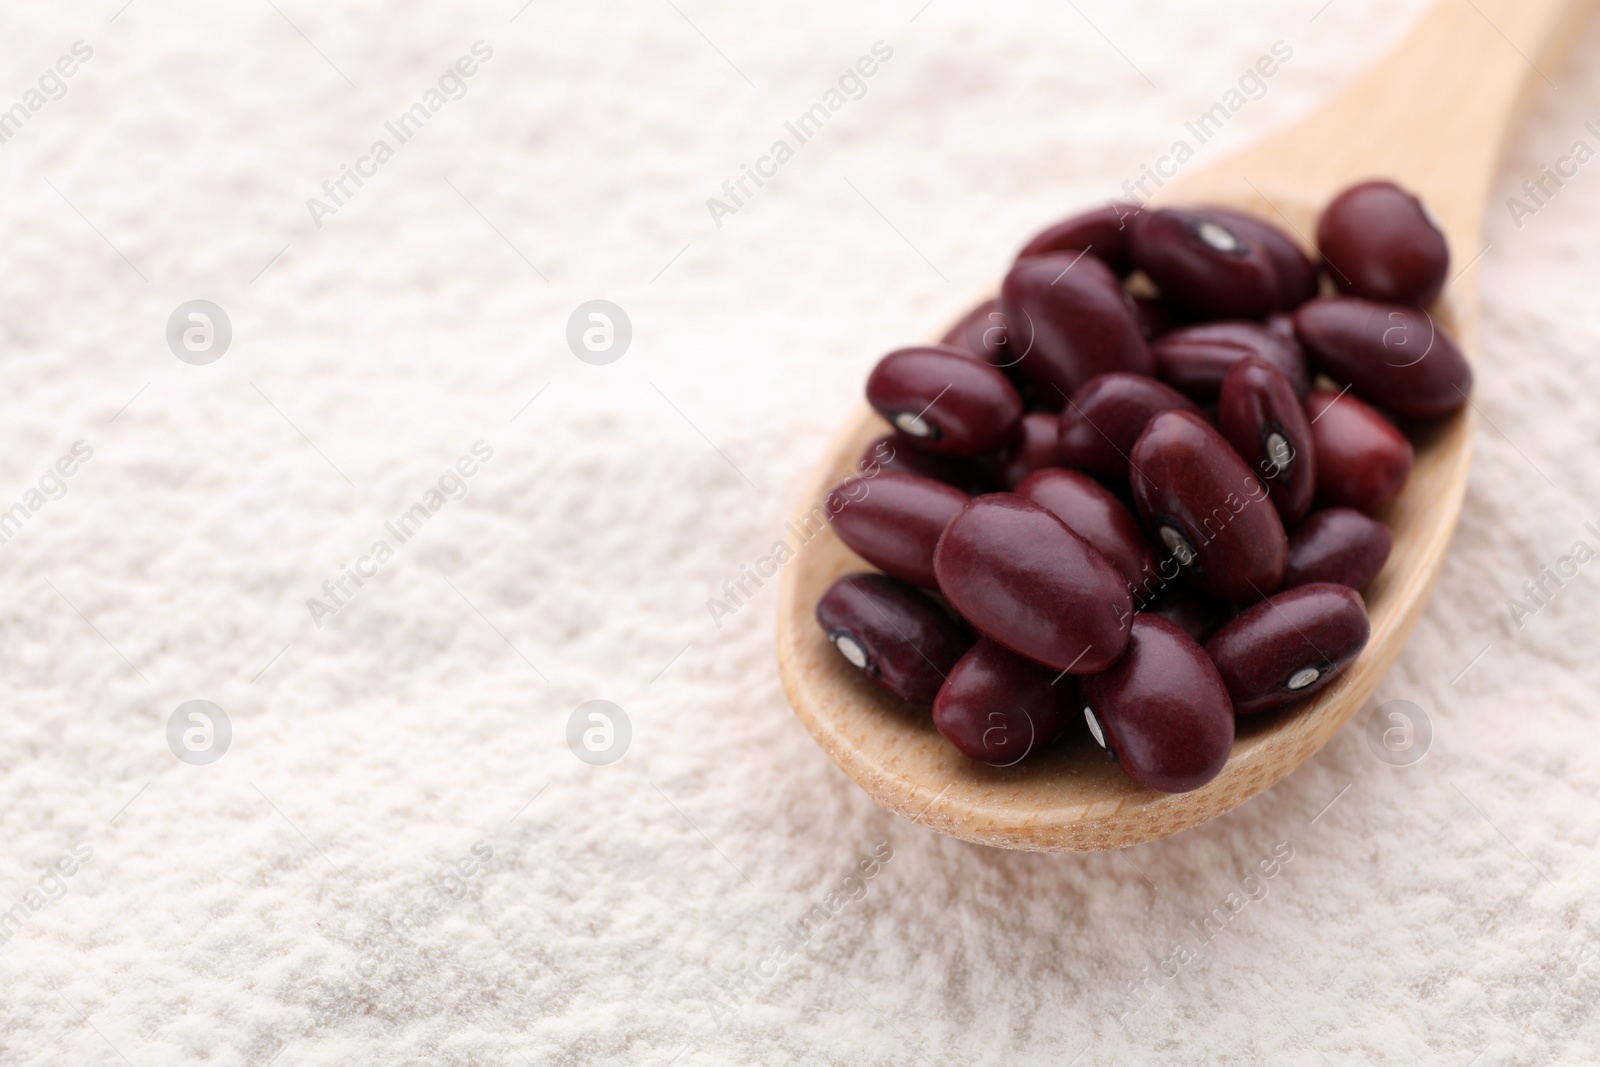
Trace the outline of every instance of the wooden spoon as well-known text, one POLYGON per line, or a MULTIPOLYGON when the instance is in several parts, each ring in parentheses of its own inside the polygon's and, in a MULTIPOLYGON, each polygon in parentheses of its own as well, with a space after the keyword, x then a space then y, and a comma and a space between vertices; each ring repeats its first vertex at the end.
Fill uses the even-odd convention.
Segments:
MULTIPOLYGON (((906 817, 965 840, 1013 849, 1071 851, 1119 848, 1168 836, 1223 814, 1271 786, 1324 746, 1367 700, 1410 636, 1437 578, 1461 507, 1476 421, 1472 406, 1415 436, 1416 460, 1408 485, 1385 517, 1394 534, 1393 553, 1366 595, 1372 623, 1370 643, 1342 679, 1304 705, 1284 713, 1242 720, 1230 760, 1218 778, 1191 794, 1165 795, 1132 785, 1084 732, 1009 769, 992 767, 964 758, 936 732, 927 713, 891 698, 860 677, 827 641, 812 616, 819 597, 841 573, 871 568, 834 537, 819 506, 828 488, 852 472, 866 443, 889 428, 864 405, 828 448, 827 457, 808 484, 793 526, 805 539, 781 576, 777 655, 784 685, 795 712, 825 752, 875 800, 906 817)), ((1434 313, 1476 362, 1479 315, 1473 269, 1482 249, 1481 222, 1503 141, 1529 90, 1544 86, 1590 5, 1589 0, 1442 0, 1390 57, 1301 124, 1200 173, 1166 184, 1159 202, 1213 203, 1253 212, 1297 235, 1309 251, 1319 209, 1347 184, 1369 177, 1389 177, 1423 196, 1450 239, 1455 277, 1434 313)))

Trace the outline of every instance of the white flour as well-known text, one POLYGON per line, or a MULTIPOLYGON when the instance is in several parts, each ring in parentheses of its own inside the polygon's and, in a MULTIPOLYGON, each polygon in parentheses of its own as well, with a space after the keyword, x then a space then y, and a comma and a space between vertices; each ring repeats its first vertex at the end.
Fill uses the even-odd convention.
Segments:
POLYGON ((1598 521, 1600 172, 1584 168, 1518 228, 1504 202, 1585 137, 1600 79, 1592 61, 1558 70, 1504 164, 1479 273, 1487 301, 1478 404, 1486 417, 1460 533, 1432 606, 1378 697, 1419 704, 1435 731, 1426 759, 1403 769, 1376 760, 1358 722, 1288 781, 1228 817, 1166 842, 1089 857, 997 853, 933 835, 880 811, 820 754, 786 707, 773 664, 772 582, 717 627, 705 602, 781 537, 797 485, 885 349, 924 336, 992 282, 1030 231, 1139 177, 1279 39, 1295 54, 1200 153, 1196 166, 1303 114, 1402 36, 1420 3, 1305 2, 928 4, 530 3, 315 5, 112 0, 101 5, 12 5, 0 43, 0 102, 21 101, 79 40, 94 52, 0 147, 0 356, 5 374, 0 504, 45 497, 1 548, 0 909, 0 1047, 4 1064, 678 1064, 1589 1063, 1600 1040, 1600 906, 1589 898, 1600 835, 1596 568, 1584 568, 1517 629, 1505 604, 1598 521), (707 207, 881 40, 894 54, 718 228, 707 207), (197 298, 224 308, 234 336, 223 358, 202 367, 175 359, 162 334, 175 307, 197 298), (596 298, 626 309, 633 342, 608 366, 580 362, 565 342, 569 314, 596 298), (375 572, 360 560, 481 439, 494 455, 375 572), (591 766, 568 748, 568 716, 591 698, 624 708, 632 737, 618 762, 591 766), (174 759, 167 719, 190 699, 225 709, 232 745, 208 766, 174 759), (480 42, 493 53, 401 141, 386 131, 480 42), (306 603, 359 568, 318 628, 306 603), (41 480, 80 440, 93 454, 59 482, 41 480), (778 966, 773 945, 820 904, 818 917, 778 966), (847 881, 881 841, 893 854, 869 880, 847 881))

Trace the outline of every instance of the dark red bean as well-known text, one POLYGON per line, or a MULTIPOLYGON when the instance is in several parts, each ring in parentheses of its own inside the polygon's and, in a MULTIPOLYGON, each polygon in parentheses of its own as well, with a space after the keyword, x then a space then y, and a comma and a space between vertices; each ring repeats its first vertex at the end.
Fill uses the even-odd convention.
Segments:
POLYGON ((884 469, 873 478, 853 477, 830 490, 825 501, 830 523, 843 543, 872 565, 896 577, 925 588, 939 588, 932 559, 942 531, 970 499, 965 493, 939 481, 884 469))
POLYGON ((1283 587, 1287 588, 1315 583, 1335 583, 1359 590, 1365 589, 1383 568, 1392 548, 1392 535, 1385 525, 1351 508, 1335 507, 1312 513, 1290 537, 1283 587))
POLYGON ((1310 388, 1310 375, 1305 356, 1296 340, 1269 326, 1248 322, 1214 322, 1182 328, 1164 335, 1152 347, 1161 379, 1201 404, 1217 400, 1223 379, 1237 362, 1251 356, 1266 360, 1285 374, 1298 396, 1303 397, 1310 388))
POLYGON ((1018 254, 1018 259, 1045 254, 1087 251, 1105 263, 1119 275, 1125 276, 1133 271, 1133 262, 1127 246, 1127 238, 1133 220, 1141 210, 1138 204, 1113 202, 1103 207, 1081 213, 1059 222, 1036 234, 1018 254))
POLYGON ((1390 181, 1369 181, 1353 186, 1338 195, 1325 209, 1318 223, 1317 242, 1335 285, 1344 292, 1376 301, 1424 306, 1436 299, 1448 274, 1450 257, 1447 240, 1420 200, 1390 181))
POLYGON ((1269 488, 1271 499, 1286 527, 1292 527, 1309 512, 1316 489, 1314 443, 1304 407, 1287 378, 1274 366, 1253 356, 1237 362, 1226 378, 1219 397, 1218 429, 1240 457, 1253 467, 1269 488))
POLYGON ((1005 323, 997 297, 978 304, 950 329, 941 340, 941 344, 964 350, 984 362, 1003 370, 1010 367, 1015 361, 1007 352, 1005 323))
POLYGON ((1272 261, 1279 280, 1279 308, 1292 309, 1317 295, 1320 288, 1319 268, 1292 237, 1274 224, 1258 217, 1229 209, 1212 207, 1198 212, 1237 230, 1258 243, 1272 261))
POLYGON ((1186 584, 1168 583, 1143 610, 1151 614, 1158 615, 1176 624, 1198 643, 1203 643, 1222 625, 1233 617, 1235 610, 1232 606, 1199 593, 1186 584))
POLYGON ((1125 621, 1133 609, 1125 581, 1107 559, 1043 507, 1016 494, 1000 493, 974 498, 948 525, 933 556, 940 588, 955 610, 978 631, 1021 655, 1056 670, 1082 674, 1104 670, 1122 654, 1128 639, 1125 621))
POLYGON ((930 478, 952 486, 969 495, 996 491, 1000 488, 991 470, 980 459, 927 452, 916 446, 904 435, 894 432, 874 439, 864 449, 858 465, 868 480, 875 478, 878 471, 889 470, 930 478))
POLYGON ((1136 518, 1113 493, 1087 474, 1062 468, 1035 471, 1014 488, 1018 494, 1044 507, 1097 550, 1113 565, 1135 591, 1152 582, 1158 582, 1156 558, 1136 518))
POLYGON ((933 703, 933 723, 942 735, 968 758, 1008 767, 1059 738, 1077 714, 1078 680, 1034 663, 982 637, 955 665, 933 703))
POLYGON ((1099 376, 1082 385, 1060 414, 1059 451, 1065 464, 1122 481, 1128 478, 1128 458, 1133 446, 1151 419, 1162 412, 1176 410, 1200 413, 1199 407, 1181 393, 1153 379, 1139 375, 1114 373, 1099 376))
POLYGON ((1164 300, 1198 319, 1260 319, 1281 307, 1280 282, 1273 261, 1260 243, 1245 232, 1193 212, 1167 209, 1141 214, 1129 242, 1136 265, 1155 283, 1164 300))
POLYGON ((902 348, 882 357, 868 378, 865 395, 873 408, 919 446, 933 452, 974 456, 1011 445, 1019 434, 1023 408, 1020 396, 1002 372, 952 348, 940 346, 902 348))
POLYGON ((1250 714, 1278 709, 1312 695, 1330 684, 1367 644, 1370 626, 1362 599, 1352 588, 1338 584, 1316 583, 1286 590, 1244 611, 1216 632, 1205 647, 1226 685, 1237 714, 1250 714))
POLYGON ((946 678, 972 643, 959 624, 944 610, 912 586, 884 574, 861 572, 839 577, 818 602, 816 609, 818 624, 846 661, 879 687, 900 698, 924 706, 932 704, 946 678))
POLYGON ((1380 304, 1352 297, 1327 297, 1306 304, 1295 313, 1297 337, 1318 368, 1336 380, 1348 384, 1363 398, 1405 418, 1428 419, 1450 414, 1466 404, 1474 380, 1471 369, 1460 349, 1426 311, 1392 304, 1380 304))
POLYGON ((1278 312, 1268 317, 1265 324, 1267 328, 1298 343, 1295 333, 1293 313, 1288 312, 1278 312))
POLYGON ((1407 439, 1378 412, 1353 395, 1316 390, 1306 400, 1316 458, 1317 498, 1318 506, 1345 506, 1373 515, 1389 505, 1402 489, 1413 465, 1413 448, 1407 439))
POLYGON ((1037 385, 1046 399, 1070 396, 1080 385, 1098 374, 1119 371, 1152 375, 1155 364, 1141 331, 1135 310, 1115 273, 1098 259, 1067 254, 1049 254, 1024 258, 1012 267, 1001 287, 1001 308, 1007 324, 1008 346, 1024 376, 1037 385))
POLYGON ((1218 432, 1199 415, 1174 410, 1153 418, 1130 453, 1130 475, 1134 499, 1146 527, 1157 534, 1200 592, 1234 603, 1250 603, 1274 592, 1281 582, 1288 544, 1279 514, 1268 502, 1267 488, 1218 432))
POLYGON ((1062 462, 1059 446, 1059 417, 1051 413, 1035 412, 1023 416, 1021 440, 1005 453, 999 465, 999 481, 1006 489, 1015 489, 1020 482, 1035 471, 1060 466, 1062 462))
POLYGON ((1133 297, 1136 315, 1142 334, 1147 342, 1151 342, 1179 326, 1179 321, 1158 297, 1137 295, 1133 297))
POLYGON ((1085 719, 1093 736, 1131 779, 1142 786, 1168 793, 1190 792, 1212 780, 1222 770, 1230 754, 1235 732, 1235 714, 1222 678, 1199 645, 1175 623, 1158 616, 1143 614, 1134 617, 1127 654, 1111 669, 1084 680, 1082 687, 1085 719))

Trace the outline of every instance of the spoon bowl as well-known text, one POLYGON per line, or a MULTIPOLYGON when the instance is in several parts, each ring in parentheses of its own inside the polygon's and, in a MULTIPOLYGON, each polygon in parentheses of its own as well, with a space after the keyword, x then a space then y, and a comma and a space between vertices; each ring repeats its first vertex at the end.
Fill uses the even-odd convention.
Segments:
MULTIPOLYGON (((1381 517, 1393 533, 1393 550, 1382 572, 1364 593, 1371 621, 1369 645, 1338 681, 1298 707, 1274 714, 1241 718, 1229 762, 1217 778, 1190 794, 1162 794, 1132 784, 1083 730, 1011 767, 992 767, 963 757, 936 732, 929 714, 878 690, 845 663, 812 618, 817 599, 840 574, 872 568, 834 537, 821 504, 828 489, 854 472, 866 444, 890 427, 864 405, 851 417, 806 485, 792 528, 808 533, 780 579, 778 657, 783 684, 797 715, 828 756, 881 805, 937 831, 992 846, 1024 850, 1087 851, 1124 847, 1172 835, 1229 811, 1273 785, 1324 746, 1366 702, 1405 644, 1439 576, 1464 497, 1477 414, 1470 404, 1454 415, 1411 432, 1416 461, 1403 492, 1381 517)), ((1482 215, 1502 143, 1530 88, 1543 85, 1592 0, 1443 0, 1389 58, 1300 125, 1204 171, 1167 184, 1153 202, 1231 207, 1261 217, 1295 236, 1309 253, 1320 209, 1343 187, 1368 177, 1388 177, 1418 193, 1434 212, 1451 243, 1454 277, 1431 314, 1477 363, 1478 313, 1474 268, 1480 255, 1482 215)))

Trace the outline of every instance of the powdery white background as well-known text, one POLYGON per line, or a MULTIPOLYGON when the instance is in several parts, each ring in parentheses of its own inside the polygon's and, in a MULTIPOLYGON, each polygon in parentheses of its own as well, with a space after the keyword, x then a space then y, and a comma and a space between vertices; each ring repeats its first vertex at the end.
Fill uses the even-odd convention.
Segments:
POLYGON ((1104 856, 1009 855, 941 838, 880 811, 819 753, 787 708, 773 668, 773 587, 716 628, 704 601, 779 538, 798 484, 883 350, 924 336, 992 282, 1033 228, 1116 191, 1280 38, 1295 55, 1201 160, 1301 116, 1402 36, 1421 5, 1359 0, 1273 2, 738 4, 721 0, 345 5, 103 0, 7 7, 0 36, 0 103, 10 104, 79 39, 95 56, 0 152, 0 506, 10 506, 78 439, 95 454, 0 552, 0 906, 11 907, 77 844, 94 854, 0 949, 0 1062, 11 1064, 1123 1064, 1587 1063, 1600 1041, 1596 686, 1597 563, 1517 630, 1504 602, 1598 520, 1600 170, 1587 169, 1519 230, 1503 200, 1583 135, 1600 83, 1590 60, 1556 71, 1505 162, 1478 275, 1488 306, 1478 402, 1486 416, 1460 531, 1433 603, 1378 698, 1416 701, 1436 730, 1428 757, 1404 770, 1377 761, 1356 724, 1289 780, 1227 817, 1174 839, 1104 856), (703 203, 880 39, 895 51, 867 88, 719 230, 703 203), (304 604, 480 439, 495 456, 336 618, 316 629, 304 604), (452 101, 319 231, 304 205, 480 38, 495 54, 452 101), (713 1005, 880 841, 894 851, 875 879, 729 1019, 713 1005), (1117 1005, 1281 841, 1295 854, 1269 888, 1120 1024, 1117 1005), (211 367, 180 364, 162 340, 168 314, 194 297, 219 302, 235 327, 232 349, 211 367), (208 768, 176 762, 163 736, 172 709, 195 697, 220 703, 235 727, 231 750, 208 768), (564 742, 568 714, 593 697, 616 701, 633 720, 632 748, 609 768, 581 764, 564 742), (580 364, 562 339, 570 310, 596 297, 627 308, 635 341, 615 365, 580 364), (405 943, 381 933, 480 841, 494 856, 405 943))

